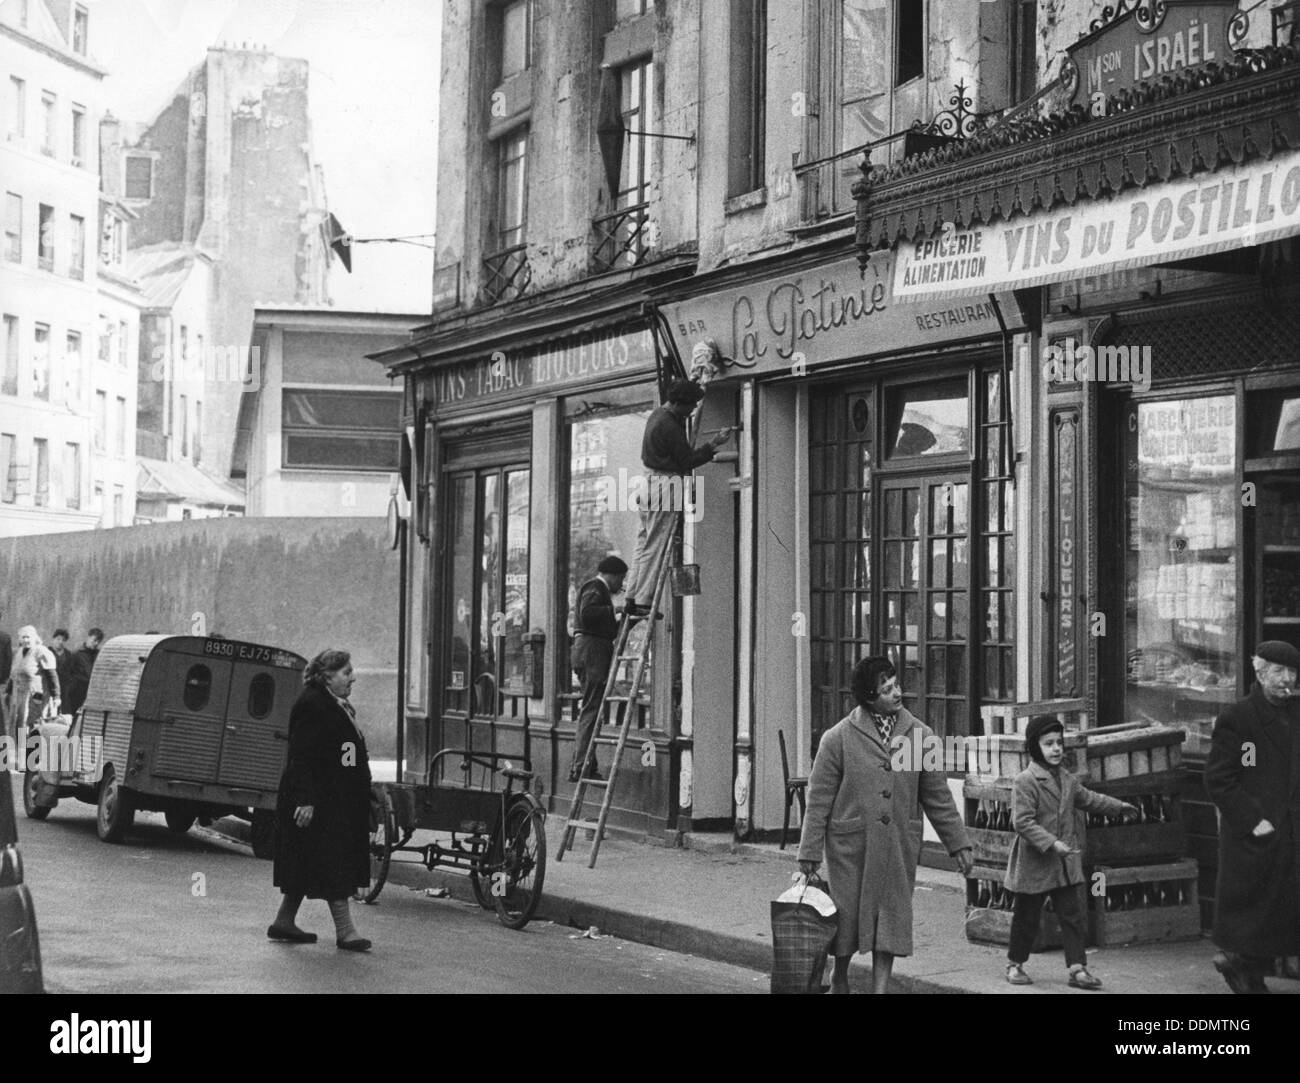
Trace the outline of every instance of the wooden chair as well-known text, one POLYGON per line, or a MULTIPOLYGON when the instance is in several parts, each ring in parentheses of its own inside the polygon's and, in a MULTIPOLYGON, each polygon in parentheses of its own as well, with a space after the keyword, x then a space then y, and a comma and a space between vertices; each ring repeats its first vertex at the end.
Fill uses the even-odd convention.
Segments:
POLYGON ((786 845, 790 815, 794 800, 798 799, 802 817, 806 815, 806 792, 808 784, 808 777, 791 777, 789 769, 787 749, 783 731, 778 728, 778 735, 784 786, 784 811, 780 845, 780 849, 784 850, 786 845))

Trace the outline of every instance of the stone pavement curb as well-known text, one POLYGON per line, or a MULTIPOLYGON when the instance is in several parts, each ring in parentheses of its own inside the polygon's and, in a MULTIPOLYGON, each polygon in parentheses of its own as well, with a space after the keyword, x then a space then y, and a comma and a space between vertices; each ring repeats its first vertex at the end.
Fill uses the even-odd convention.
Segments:
MULTIPOLYGON (((770 942, 762 943, 735 936, 575 897, 567 887, 558 891, 545 883, 535 920, 549 920, 559 925, 580 929, 597 928, 599 933, 667 950, 770 973, 772 957, 770 942)), ((417 862, 393 860, 385 888, 398 885, 414 890, 435 887, 445 888, 453 899, 477 904, 467 876, 449 870, 426 870, 417 862)), ((897 973, 891 977, 891 989, 897 993, 970 993, 965 989, 897 973)), ((855 992, 870 992, 871 968, 865 956, 857 956, 850 968, 850 982, 855 992)), ((773 862, 772 856, 762 851, 746 855, 773 862)), ((585 855, 573 851, 569 860, 585 861, 585 855)), ((710 847, 686 847, 715 853, 710 847)), ((720 848, 717 852, 746 852, 720 848)), ((382 905, 382 891, 377 902, 382 905)))

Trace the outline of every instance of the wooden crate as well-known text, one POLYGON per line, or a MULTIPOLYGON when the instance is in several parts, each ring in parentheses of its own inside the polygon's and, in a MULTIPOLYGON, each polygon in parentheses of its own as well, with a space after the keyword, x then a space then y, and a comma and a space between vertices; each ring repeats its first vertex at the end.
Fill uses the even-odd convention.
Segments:
POLYGON ((1177 771, 1181 764, 1181 749, 1187 733, 1180 728, 1156 724, 1127 723, 1088 731, 1086 761, 1083 770, 1093 783, 1108 782, 1136 776, 1177 771))
POLYGON ((1088 718, 1085 699, 1060 699, 1022 704, 984 704, 980 709, 984 734, 1024 734, 1030 717, 1042 714, 1055 715, 1070 729, 1087 730, 1088 718))
MULTIPOLYGON (((973 868, 966 885, 967 897, 965 928, 967 939, 973 942, 1009 945, 1012 914, 1009 903, 1005 908, 978 906, 981 880, 1003 885, 1006 874, 1005 867, 983 866, 978 865, 973 868)), ((1062 942, 1059 922, 1052 910, 1045 910, 1042 915, 1039 932, 1032 949, 1034 953, 1061 948, 1062 942)))
MULTIPOLYGON (((1023 734, 990 734, 968 740, 967 775, 981 781, 1012 780, 1029 766, 1031 761, 1023 734)), ((1065 754, 1063 765, 1073 772, 1082 773, 1086 760, 1086 733, 1068 730, 1065 734, 1065 754)))
POLYGON ((1194 860, 1187 859, 1178 862, 1121 868, 1099 867, 1091 871, 1089 897, 1092 935, 1096 945, 1101 947, 1135 943, 1146 943, 1199 938, 1202 929, 1197 887, 1198 867, 1194 860), (1174 905, 1146 905, 1118 910, 1105 909, 1106 895, 1095 894, 1099 886, 1109 892, 1132 885, 1152 884, 1175 885, 1181 892, 1182 902, 1174 905), (1100 885, 1094 878, 1099 875, 1106 877, 1100 885))
MULTIPOLYGON (((1171 818, 1167 821, 1130 823, 1119 825, 1087 826, 1084 834, 1083 861, 1085 866, 1106 865, 1149 864, 1181 858, 1186 855, 1186 837, 1178 791, 1178 775, 1167 772, 1159 776, 1138 776, 1088 787, 1102 793, 1135 803, 1143 797, 1159 795, 1171 818)), ((980 803, 984 801, 986 808, 1000 805, 1012 809, 1012 781, 1007 779, 984 781, 969 778, 963 784, 964 816, 976 863, 1006 867, 1016 835, 1014 830, 975 826, 980 803)))
POLYGON ((1187 855, 1187 836, 1179 790, 1181 772, 1167 771, 1156 774, 1135 775, 1122 779, 1087 783, 1090 789, 1141 806, 1143 799, 1158 796, 1169 818, 1165 820, 1088 827, 1085 848, 1085 864, 1097 866, 1147 865, 1181 859, 1187 855))

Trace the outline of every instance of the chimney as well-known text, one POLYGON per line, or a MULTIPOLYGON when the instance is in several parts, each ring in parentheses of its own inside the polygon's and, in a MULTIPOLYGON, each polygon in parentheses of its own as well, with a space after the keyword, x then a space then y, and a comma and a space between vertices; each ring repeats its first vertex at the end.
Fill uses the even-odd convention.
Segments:
POLYGON ((121 162, 121 122, 110 111, 106 111, 99 123, 99 134, 100 188, 105 195, 115 198, 121 198, 122 171, 121 162))

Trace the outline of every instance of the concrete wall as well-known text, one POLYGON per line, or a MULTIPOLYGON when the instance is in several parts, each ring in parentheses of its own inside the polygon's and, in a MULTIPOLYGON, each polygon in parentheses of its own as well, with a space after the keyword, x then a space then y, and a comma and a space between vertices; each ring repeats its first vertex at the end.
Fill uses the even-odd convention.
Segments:
POLYGON ((308 658, 329 646, 350 650, 359 676, 353 699, 373 756, 392 756, 396 735, 398 555, 385 546, 383 521, 350 519, 239 519, 220 519, 0 540, 0 619, 9 632, 31 622, 47 637, 56 625, 68 627, 78 642, 90 626, 101 626, 109 636, 152 631, 190 634, 196 614, 203 614, 207 632, 288 648, 308 658))

